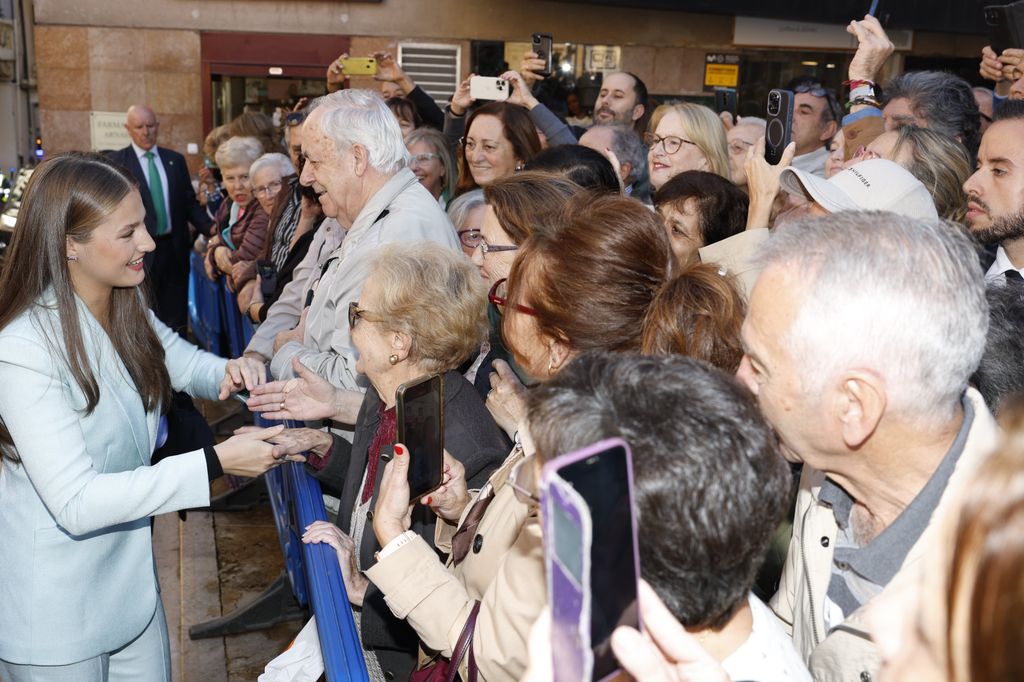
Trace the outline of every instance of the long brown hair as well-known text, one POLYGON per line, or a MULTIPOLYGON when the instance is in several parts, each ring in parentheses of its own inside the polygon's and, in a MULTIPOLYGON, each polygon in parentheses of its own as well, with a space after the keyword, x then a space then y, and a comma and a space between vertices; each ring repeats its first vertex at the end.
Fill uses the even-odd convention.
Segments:
MULTIPOLYGON (((524 304, 534 309, 538 331, 548 337, 565 340, 576 353, 591 350, 640 351, 642 322, 653 299, 669 275, 670 249, 665 231, 656 214, 637 201, 612 195, 583 192, 568 202, 555 229, 535 231, 522 247, 512 267, 508 280, 508 301, 524 304)), ((507 331, 509 315, 506 311, 503 331, 507 331)), ((509 347, 515 354, 514 342, 509 347)))
MULTIPOLYGON (((733 282, 718 273, 716 266, 696 264, 676 273, 666 233, 657 215, 633 199, 584 191, 568 201, 553 225, 534 231, 521 247, 508 278, 508 301, 532 308, 537 330, 542 336, 562 340, 576 353, 591 351, 639 352, 654 355, 678 354, 696 358, 733 372, 743 355, 739 335, 745 309, 743 298, 733 282)), ((520 356, 508 322, 515 308, 507 307, 502 320, 507 349, 520 356)))
MULTIPOLYGON (((74 290, 66 259, 67 240, 85 244, 90 240, 92 231, 112 213, 131 192, 138 191, 136 182, 127 171, 99 155, 72 152, 58 155, 42 163, 34 172, 25 191, 14 232, 0 277, 0 331, 26 311, 36 312, 46 291, 52 286, 61 332, 44 330, 51 353, 64 364, 86 397, 85 414, 91 414, 100 400, 99 386, 84 347, 74 290)), ((149 320, 149 313, 137 287, 113 288, 107 332, 114 348, 136 386, 147 412, 169 404, 171 389, 162 346, 149 320)), ((18 462, 13 440, 0 414, 0 456, 18 462)))
MULTIPOLYGON (((522 107, 504 102, 490 102, 475 110, 466 120, 465 135, 469 135, 473 123, 478 116, 489 115, 497 118, 501 121, 503 134, 512 146, 514 155, 524 163, 530 160, 541 150, 542 146, 534 125, 528 114, 522 107)), ((460 146, 458 154, 459 176, 456 192, 460 194, 478 186, 471 174, 466 157, 464 141, 460 146)))

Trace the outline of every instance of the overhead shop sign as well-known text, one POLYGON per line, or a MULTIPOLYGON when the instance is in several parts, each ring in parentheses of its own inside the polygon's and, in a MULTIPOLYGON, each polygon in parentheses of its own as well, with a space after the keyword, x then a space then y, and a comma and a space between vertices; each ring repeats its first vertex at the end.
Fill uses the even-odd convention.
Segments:
POLYGON ((738 87, 740 63, 740 55, 736 54, 707 53, 705 59, 704 88, 723 87, 733 88, 738 87))

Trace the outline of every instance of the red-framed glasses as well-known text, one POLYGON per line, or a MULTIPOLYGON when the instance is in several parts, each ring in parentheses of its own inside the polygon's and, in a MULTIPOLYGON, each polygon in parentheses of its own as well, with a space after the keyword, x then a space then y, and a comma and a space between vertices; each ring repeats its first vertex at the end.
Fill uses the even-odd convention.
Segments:
MULTIPOLYGON (((492 286, 488 294, 488 300, 498 308, 500 313, 502 308, 510 305, 505 297, 497 295, 500 286, 507 282, 507 278, 503 278, 496 281, 492 286)), ((533 309, 524 305, 515 303, 510 306, 515 310, 531 316, 538 316, 538 313, 533 309)))

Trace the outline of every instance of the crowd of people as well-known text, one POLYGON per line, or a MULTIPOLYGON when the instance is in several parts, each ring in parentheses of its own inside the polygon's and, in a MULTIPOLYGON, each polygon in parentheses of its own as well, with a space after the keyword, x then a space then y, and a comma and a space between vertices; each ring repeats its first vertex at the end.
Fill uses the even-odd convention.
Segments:
POLYGON ((149 516, 209 504, 209 481, 226 473, 255 476, 286 461, 300 462, 321 484, 330 517, 304 529, 303 541, 335 549, 371 680, 402 679, 448 658, 464 680, 551 680, 553 656, 539 478, 544 463, 607 438, 623 438, 632 449, 642 631, 620 626, 608 643, 622 669, 637 680, 1007 680, 1024 678, 1021 571, 1024 513, 1024 49, 983 50, 980 67, 992 90, 939 71, 908 72, 877 82, 894 45, 870 14, 847 27, 858 43, 843 94, 809 77, 778 84, 794 93, 792 140, 776 166, 765 161, 765 122, 681 101, 652 107, 644 82, 633 73, 606 73, 591 115, 570 102, 568 120, 540 99, 545 62, 532 53, 506 74, 508 101, 474 101, 467 78, 442 109, 386 52, 375 53, 381 92, 348 88, 341 58, 327 67, 327 95, 298 105, 280 123, 253 111, 209 132, 197 192, 181 155, 157 145, 158 118, 142 104, 127 112, 131 146, 111 154, 65 153, 44 161, 31 177, 0 279, 0 676, 5 680, 169 679, 168 637, 153 568, 149 516), (409 448, 397 440, 396 389, 428 374, 443 377, 444 485, 410 505, 409 448), (257 329, 241 358, 223 359, 188 343, 187 291, 191 250, 202 253, 206 278, 223 281, 257 329), (254 414, 306 423, 305 428, 246 429, 220 443, 187 425, 193 397, 223 400, 243 390, 254 414))

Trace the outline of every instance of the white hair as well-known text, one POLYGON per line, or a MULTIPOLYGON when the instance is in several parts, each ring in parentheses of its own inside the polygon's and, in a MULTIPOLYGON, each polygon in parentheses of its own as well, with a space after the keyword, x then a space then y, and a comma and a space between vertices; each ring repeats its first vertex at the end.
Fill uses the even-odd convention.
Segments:
POLYGON ((236 136, 228 139, 219 146, 215 154, 216 163, 221 168, 250 167, 263 153, 263 145, 256 137, 236 136))
POLYGON ((249 173, 251 177, 256 175, 260 171, 266 168, 272 168, 276 170, 282 178, 290 175, 294 175, 296 171, 288 156, 277 152, 265 154, 252 163, 249 173))
POLYGON ((735 127, 744 126, 744 125, 757 126, 763 129, 767 127, 767 122, 764 118, 753 116, 743 116, 736 122, 735 127))
POLYGON ((483 190, 478 188, 464 193, 452 201, 449 205, 447 211, 450 220, 457 230, 466 229, 464 224, 471 212, 480 206, 486 205, 483 190))
POLYGON ((377 92, 369 90, 347 89, 324 96, 317 107, 321 114, 319 121, 320 132, 334 141, 339 151, 345 151, 358 144, 367 150, 370 166, 382 174, 391 175, 408 166, 409 156, 397 119, 377 92))
POLYGON ((779 266, 798 273, 805 288, 797 316, 782 342, 798 365, 801 383, 810 400, 821 395, 828 382, 845 370, 856 368, 875 372, 884 379, 888 407, 913 423, 934 423, 951 418, 983 354, 989 321, 983 276, 975 244, 958 224, 939 220, 925 221, 878 211, 833 213, 826 217, 800 220, 778 228, 758 257, 763 267, 779 266))

